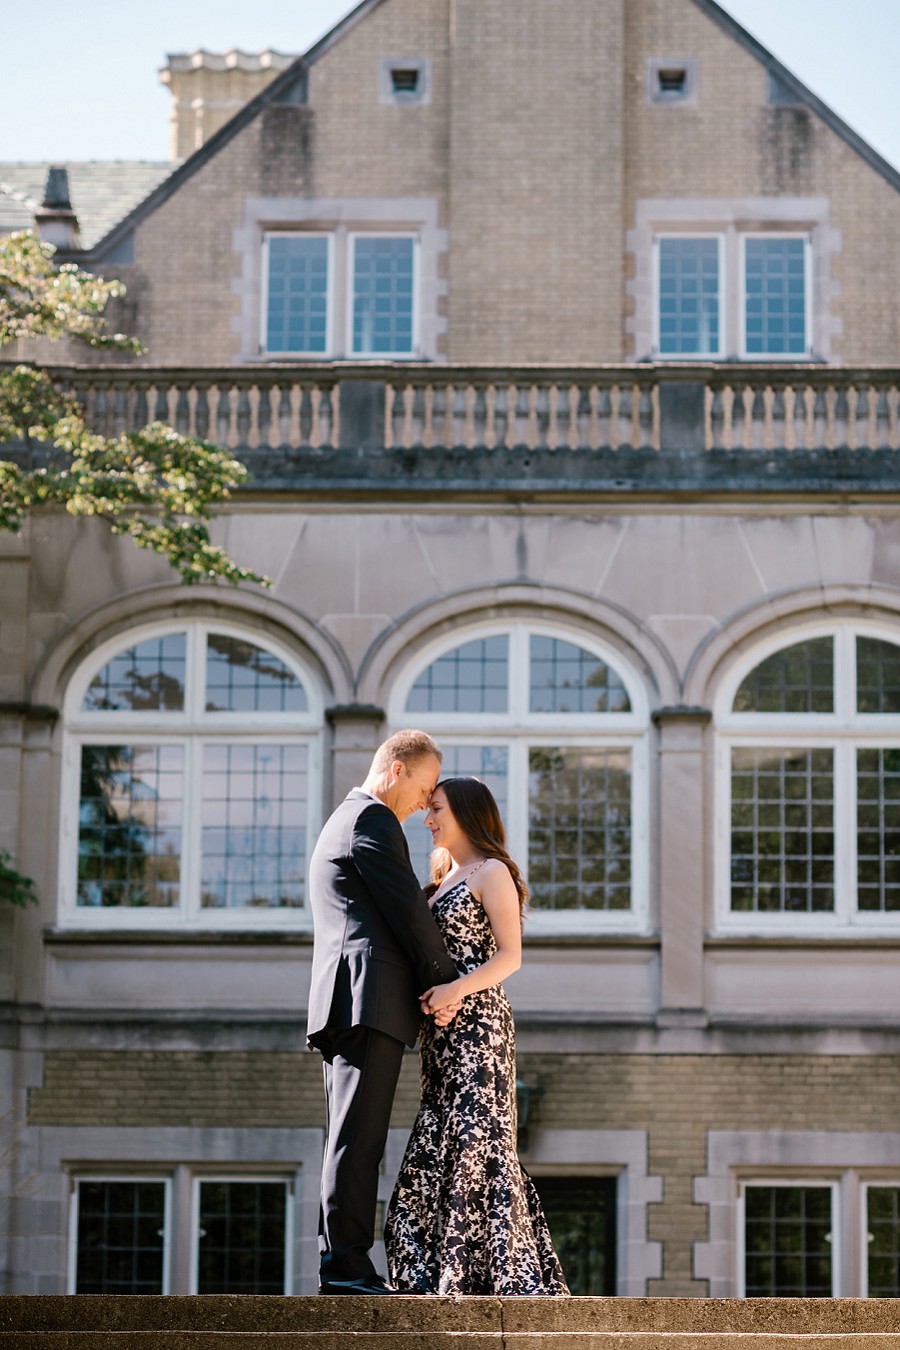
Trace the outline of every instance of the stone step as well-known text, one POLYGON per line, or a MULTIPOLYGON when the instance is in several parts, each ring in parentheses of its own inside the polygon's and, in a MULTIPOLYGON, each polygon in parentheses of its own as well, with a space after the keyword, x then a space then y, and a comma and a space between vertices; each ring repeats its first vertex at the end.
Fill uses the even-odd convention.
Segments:
POLYGON ((350 1350, 541 1350, 751 1350, 900 1350, 900 1300, 592 1298, 571 1299, 274 1297, 242 1296, 7 1296, 0 1297, 0 1350, 350 1350))

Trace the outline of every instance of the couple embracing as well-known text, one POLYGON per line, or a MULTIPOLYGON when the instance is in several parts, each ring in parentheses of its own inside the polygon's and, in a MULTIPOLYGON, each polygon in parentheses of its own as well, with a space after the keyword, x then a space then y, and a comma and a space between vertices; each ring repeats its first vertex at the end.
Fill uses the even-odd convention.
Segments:
POLYGON ((502 823, 492 794, 477 778, 440 778, 441 752, 429 735, 406 729, 378 748, 364 784, 352 790, 325 825, 312 856, 309 885, 315 929, 308 1040, 323 1056, 328 1118, 322 1176, 320 1223, 320 1292, 330 1294, 438 1294, 563 1295, 568 1293, 535 1189, 516 1156, 515 1050, 512 1014, 500 982, 521 964, 521 912, 528 893, 523 878, 506 850, 502 823), (403 1052, 419 1038, 422 1100, 384 1223, 390 1285, 382 1280, 371 1263, 378 1179, 403 1052), (435 842, 431 883, 423 893, 412 869, 401 824, 423 808, 435 842))

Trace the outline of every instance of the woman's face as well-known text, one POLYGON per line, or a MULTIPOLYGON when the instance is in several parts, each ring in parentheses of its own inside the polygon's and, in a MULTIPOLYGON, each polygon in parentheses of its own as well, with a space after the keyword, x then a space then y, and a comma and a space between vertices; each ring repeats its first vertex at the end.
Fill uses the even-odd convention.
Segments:
POLYGON ((446 848, 452 856, 456 853, 458 846, 467 844, 466 838, 453 814, 445 793, 441 787, 437 787, 431 794, 428 810, 425 819, 425 824, 431 832, 434 848, 446 848))

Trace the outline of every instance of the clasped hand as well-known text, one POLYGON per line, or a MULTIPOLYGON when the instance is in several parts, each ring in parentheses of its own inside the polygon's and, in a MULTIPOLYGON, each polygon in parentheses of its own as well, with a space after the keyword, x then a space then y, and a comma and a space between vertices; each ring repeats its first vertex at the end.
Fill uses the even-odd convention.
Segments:
POLYGON ((420 997, 420 1006, 423 1014, 434 1016, 436 1025, 443 1027, 448 1025, 454 1018, 462 1006, 462 1000, 456 991, 453 983, 433 986, 424 992, 420 997))

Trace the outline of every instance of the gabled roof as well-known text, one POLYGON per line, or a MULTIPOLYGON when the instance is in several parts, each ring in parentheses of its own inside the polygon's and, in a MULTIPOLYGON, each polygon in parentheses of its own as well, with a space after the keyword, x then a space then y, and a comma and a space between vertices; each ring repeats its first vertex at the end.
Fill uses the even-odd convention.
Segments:
POLYGON ((861 155, 890 185, 900 190, 900 171, 882 156, 766 48, 713 0, 693 0, 694 4, 759 61, 776 80, 796 98, 797 103, 805 105, 812 111, 857 153, 861 155))
MULTIPOLYGON (((96 236, 93 246, 83 239, 83 247, 93 255, 92 260, 101 260, 125 240, 136 224, 160 205, 252 121, 269 102, 298 102, 301 98, 309 68, 346 34, 385 0, 363 0, 326 34, 244 106, 198 150, 167 176, 162 176, 144 197, 116 219, 105 234, 96 236)), ((900 173, 771 53, 713 0, 691 0, 697 7, 762 64, 798 102, 811 110, 892 186, 900 192, 900 173)), ((76 193, 73 186, 73 204, 78 212, 76 193)))
MULTIPOLYGON (((178 161, 88 161, 66 163, 72 206, 78 219, 82 249, 89 250, 180 166, 178 161)), ((0 163, 0 234, 34 227, 34 215, 43 199, 51 165, 47 162, 21 162, 17 163, 0 163)))

